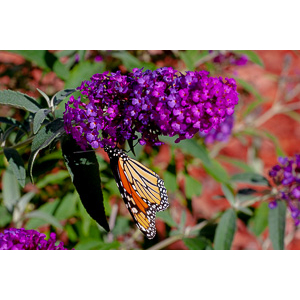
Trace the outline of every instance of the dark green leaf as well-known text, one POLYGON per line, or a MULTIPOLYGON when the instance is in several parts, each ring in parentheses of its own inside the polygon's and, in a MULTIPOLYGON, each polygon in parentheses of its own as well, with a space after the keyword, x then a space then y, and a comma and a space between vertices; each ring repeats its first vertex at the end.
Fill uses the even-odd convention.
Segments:
POLYGON ((248 59, 254 63, 262 67, 264 67, 263 61, 261 59, 257 53, 251 50, 235 50, 234 52, 247 55, 248 59))
POLYGON ((278 203, 277 207, 273 209, 269 209, 268 223, 269 225, 269 235, 272 242, 273 248, 275 250, 283 250, 284 248, 285 223, 286 221, 286 206, 285 202, 281 201, 278 201, 278 203))
POLYGON ((248 173, 242 173, 236 174, 231 177, 231 181, 236 182, 248 183, 254 185, 262 186, 266 186, 270 187, 271 186, 268 180, 268 179, 261 175, 256 173, 246 172, 248 173))
POLYGON ((251 220, 250 222, 251 226, 250 227, 252 231, 256 236, 260 236, 268 226, 268 218, 269 210, 268 203, 264 202, 260 204, 260 205, 255 211, 254 216, 251 220))
POLYGON ((228 183, 229 179, 229 176, 226 170, 222 167, 220 163, 214 159, 213 159, 211 164, 208 165, 204 164, 204 167, 205 171, 217 181, 221 183, 228 183))
POLYGON ((31 150, 31 154, 29 159, 28 164, 29 175, 32 182, 33 182, 32 170, 34 161, 39 151, 44 148, 50 145, 51 142, 55 139, 62 135, 64 131, 63 123, 63 119, 57 119, 52 122, 48 124, 41 129, 39 131, 33 140, 31 150))
POLYGON ((207 246, 208 244, 206 240, 202 238, 196 237, 198 238, 183 238, 183 241, 185 245, 190 249, 188 250, 204 250, 207 246))
POLYGON ((235 211, 232 209, 228 209, 222 216, 216 230, 214 241, 214 249, 217 250, 230 250, 236 229, 236 221, 237 219, 235 211))
POLYGON ((12 148, 4 148, 4 153, 7 160, 9 164, 9 168, 13 173, 22 187, 26 186, 25 185, 26 173, 23 160, 22 159, 17 150, 12 148))
MULTIPOLYGON (((49 224, 57 228, 58 228, 62 229, 63 227, 62 226, 56 218, 50 214, 44 211, 40 210, 36 210, 26 214, 25 217, 27 219, 35 218, 43 220, 46 224, 49 224)), ((26 227, 28 228, 27 225, 26 227)))
POLYGON ((68 79, 65 83, 65 88, 69 89, 73 89, 79 86, 80 86, 81 82, 85 80, 89 80, 95 73, 100 73, 104 72, 105 68, 105 67, 104 63, 94 63, 87 61, 82 61, 73 68, 70 72, 69 78, 68 79))
POLYGON ((35 114, 33 122, 33 130, 34 134, 36 134, 42 125, 44 120, 45 120, 47 116, 51 111, 52 110, 46 109, 41 109, 35 114))
POLYGON ((40 108, 39 104, 35 101, 35 99, 25 94, 23 94, 19 92, 15 92, 10 90, 4 90, 0 91, 0 104, 7 105, 26 110, 31 112, 36 113, 40 108))
POLYGON ((20 198, 20 191, 18 182, 16 178, 11 170, 7 169, 4 173, 2 179, 3 200, 3 202, 6 208, 10 211, 12 211, 17 202, 20 198))
MULTIPOLYGON (((104 228, 109 232, 109 226, 107 222, 103 202, 103 196, 101 186, 101 181, 99 171, 99 165, 94 151, 90 151, 82 152, 82 149, 77 144, 75 140, 70 136, 64 135, 61 145, 64 159, 74 185, 80 197, 82 203, 89 215, 94 219, 104 228)), ((92 150, 91 148, 86 150, 92 150)))
POLYGON ((185 193, 187 198, 190 199, 193 197, 191 196, 197 196, 201 195, 202 189, 202 185, 199 181, 188 175, 185 175, 185 193))
POLYGON ((11 126, 16 127, 24 131, 25 132, 27 132, 27 130, 25 126, 23 124, 16 120, 10 117, 0 117, 0 123, 6 123, 4 124, 13 125, 11 126))
POLYGON ((75 92, 77 90, 75 89, 64 89, 66 90, 62 90, 56 93, 51 100, 51 105, 53 106, 57 106, 67 97, 71 94, 75 92))

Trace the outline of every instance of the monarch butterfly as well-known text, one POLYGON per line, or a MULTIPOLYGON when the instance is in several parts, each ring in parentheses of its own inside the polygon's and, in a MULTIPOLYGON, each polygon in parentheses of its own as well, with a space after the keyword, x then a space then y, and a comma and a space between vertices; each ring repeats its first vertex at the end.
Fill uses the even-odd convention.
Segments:
POLYGON ((162 179, 154 172, 128 156, 124 151, 118 148, 113 148, 109 146, 105 146, 104 149, 107 152, 110 159, 110 163, 115 180, 125 204, 129 211, 137 226, 148 239, 152 239, 156 236, 155 220, 156 212, 162 211, 169 207, 167 192, 162 179))

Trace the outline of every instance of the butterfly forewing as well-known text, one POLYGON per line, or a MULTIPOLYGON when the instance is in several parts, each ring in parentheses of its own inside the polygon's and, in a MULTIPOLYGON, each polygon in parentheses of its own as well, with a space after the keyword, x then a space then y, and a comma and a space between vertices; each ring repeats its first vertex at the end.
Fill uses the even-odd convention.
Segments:
POLYGON ((112 170, 118 187, 125 204, 139 229, 145 234, 148 239, 153 239, 156 233, 155 220, 156 212, 164 210, 169 206, 167 193, 162 179, 154 172, 135 160, 131 158, 120 149, 118 148, 105 147, 105 151, 108 153, 112 170))

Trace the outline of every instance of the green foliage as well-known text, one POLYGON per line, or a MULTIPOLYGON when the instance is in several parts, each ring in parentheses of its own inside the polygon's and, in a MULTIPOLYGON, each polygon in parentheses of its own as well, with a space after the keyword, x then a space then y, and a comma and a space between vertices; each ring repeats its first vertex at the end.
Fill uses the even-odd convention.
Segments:
MULTIPOLYGON (((155 69, 163 63, 182 70, 183 63, 187 70, 199 70, 199 65, 210 71, 212 76, 232 77, 222 63, 214 63, 212 54, 206 50, 168 51, 153 55, 146 51, 107 51, 69 50, 56 52, 43 50, 33 51, 12 51, 22 56, 27 61, 16 68, 2 74, 10 77, 10 90, 0 90, 0 106, 5 105, 10 107, 0 118, 0 134, 1 150, 0 169, 2 188, 0 200, 0 232, 9 227, 21 227, 46 231, 47 236, 52 231, 63 236, 68 248, 97 250, 112 249, 145 249, 153 246, 162 247, 160 243, 181 240, 189 250, 231 249, 239 218, 257 238, 257 243, 263 242, 267 228, 274 249, 284 249, 286 206, 284 202, 279 202, 278 207, 270 211, 267 202, 259 202, 273 196, 268 178, 262 176, 263 162, 256 152, 260 148, 254 143, 266 141, 273 143, 277 156, 285 156, 280 140, 274 133, 254 126, 252 120, 256 120, 265 111, 260 108, 269 100, 253 84, 236 76, 241 98, 235 122, 240 123, 242 130, 237 130, 234 135, 247 150, 249 158, 231 157, 226 143, 217 143, 208 146, 200 136, 174 143, 176 137, 162 137, 161 140, 167 143, 172 156, 171 162, 161 170, 154 160, 159 148, 125 143, 125 150, 131 150, 128 154, 159 174, 164 181, 168 192, 170 208, 156 214, 158 235, 152 240, 146 240, 136 227, 122 200, 109 165, 102 153, 96 153, 90 149, 86 152, 64 136, 63 119, 64 105, 72 94, 76 97, 81 93, 75 89, 96 73, 121 71, 121 73, 131 72, 133 68, 155 69), (44 75, 52 71, 66 89, 60 91, 55 84, 47 84, 48 96, 41 85, 43 77, 35 85, 39 87, 36 99, 26 94, 34 92, 29 81, 17 74, 25 65, 27 69, 40 69, 44 75), (231 207, 222 212, 217 212, 211 219, 197 219, 202 213, 202 200, 194 197, 203 195, 206 199, 204 212, 209 206, 206 202, 216 198, 227 199, 231 207), (190 165, 194 165, 201 173, 205 182, 197 180, 188 174, 190 165), (176 151, 184 154, 184 167, 178 171, 176 151), (103 62, 94 62, 95 55, 102 55, 103 62), (212 186, 216 189, 214 196, 208 193, 212 186), (108 219, 113 228, 109 234, 108 219), (190 226, 186 225, 196 221, 198 225, 190 226), (252 162, 259 161, 259 168, 252 162), (238 168, 238 174, 231 167, 238 168), (16 90, 27 91, 22 94, 16 90)), ((231 52, 237 55, 245 54, 255 64, 264 67, 262 61, 256 52, 244 50, 231 52)), ((282 112, 299 123, 300 117, 295 110, 282 112)))
POLYGON ((230 250, 231 246, 234 236, 236 230, 236 226, 237 218, 235 211, 232 209, 228 209, 222 216, 216 230, 215 238, 214 239, 214 249, 217 250, 230 250))
POLYGON ((271 239, 274 250, 283 250, 284 248, 284 235, 285 231, 286 215, 286 206, 285 202, 281 201, 278 201, 278 203, 277 207, 269 210, 269 215, 268 219, 269 231, 270 239, 271 239))

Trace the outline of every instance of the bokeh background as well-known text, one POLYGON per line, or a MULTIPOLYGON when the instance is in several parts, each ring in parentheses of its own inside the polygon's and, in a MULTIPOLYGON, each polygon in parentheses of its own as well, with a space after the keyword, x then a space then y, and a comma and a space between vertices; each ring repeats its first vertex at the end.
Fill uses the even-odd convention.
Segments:
MULTIPOLYGON (((292 156, 299 153, 300 131, 299 97, 300 91, 300 51, 208 51, 192 50, 173 51, 163 50, 113 51, 91 50, 66 51, 0 51, 0 90, 8 89, 25 93, 35 98, 40 102, 44 101, 37 89, 41 90, 50 96, 65 88, 74 88, 95 73, 122 71, 123 75, 137 67, 153 70, 160 67, 170 66, 181 72, 188 70, 208 70, 212 76, 233 77, 237 81, 240 100, 235 112, 235 119, 231 137, 207 143, 203 137, 197 136, 194 140, 201 140, 208 150, 220 173, 229 176, 246 171, 253 171, 268 177, 268 171, 277 161, 277 157, 284 155, 292 156), (290 110, 266 114, 277 100, 294 106, 290 110)), ((56 232, 58 237, 69 249, 212 249, 217 224, 216 220, 221 213, 230 207, 229 202, 222 195, 221 181, 210 173, 199 160, 180 148, 179 144, 167 143, 161 147, 136 146, 137 159, 155 171, 164 179, 169 195, 170 208, 156 217, 157 236, 150 242, 137 230, 121 198, 111 173, 108 157, 101 149, 97 151, 100 168, 106 211, 112 230, 108 234, 91 219, 84 209, 72 184, 61 155, 59 143, 53 151, 45 150, 41 151, 33 169, 35 184, 31 184, 28 177, 23 190, 15 180, 4 181, 4 175, 7 165, 4 155, 0 157, 1 194, 0 201, 0 232, 9 227, 23 227, 27 229, 35 229, 49 236, 50 232, 56 232), (7 199, 12 194, 24 203, 18 213, 7 208, 7 199), (180 235, 206 220, 207 224, 197 232, 198 242, 180 235)), ((231 249, 272 249, 268 231, 268 203, 256 202, 243 211, 238 211, 237 228, 231 249)), ((300 233, 294 225, 292 218, 287 214, 285 241, 285 249, 300 249, 300 233)), ((13 117, 20 121, 24 120, 25 112, 6 106, 0 106, 0 117, 13 117)), ((30 145, 19 150, 26 163, 30 154, 30 145)), ((8 125, 0 123, 2 130, 8 125)), ((16 138, 13 131, 10 139, 16 138)), ((248 184, 240 187, 249 188, 248 184)))

